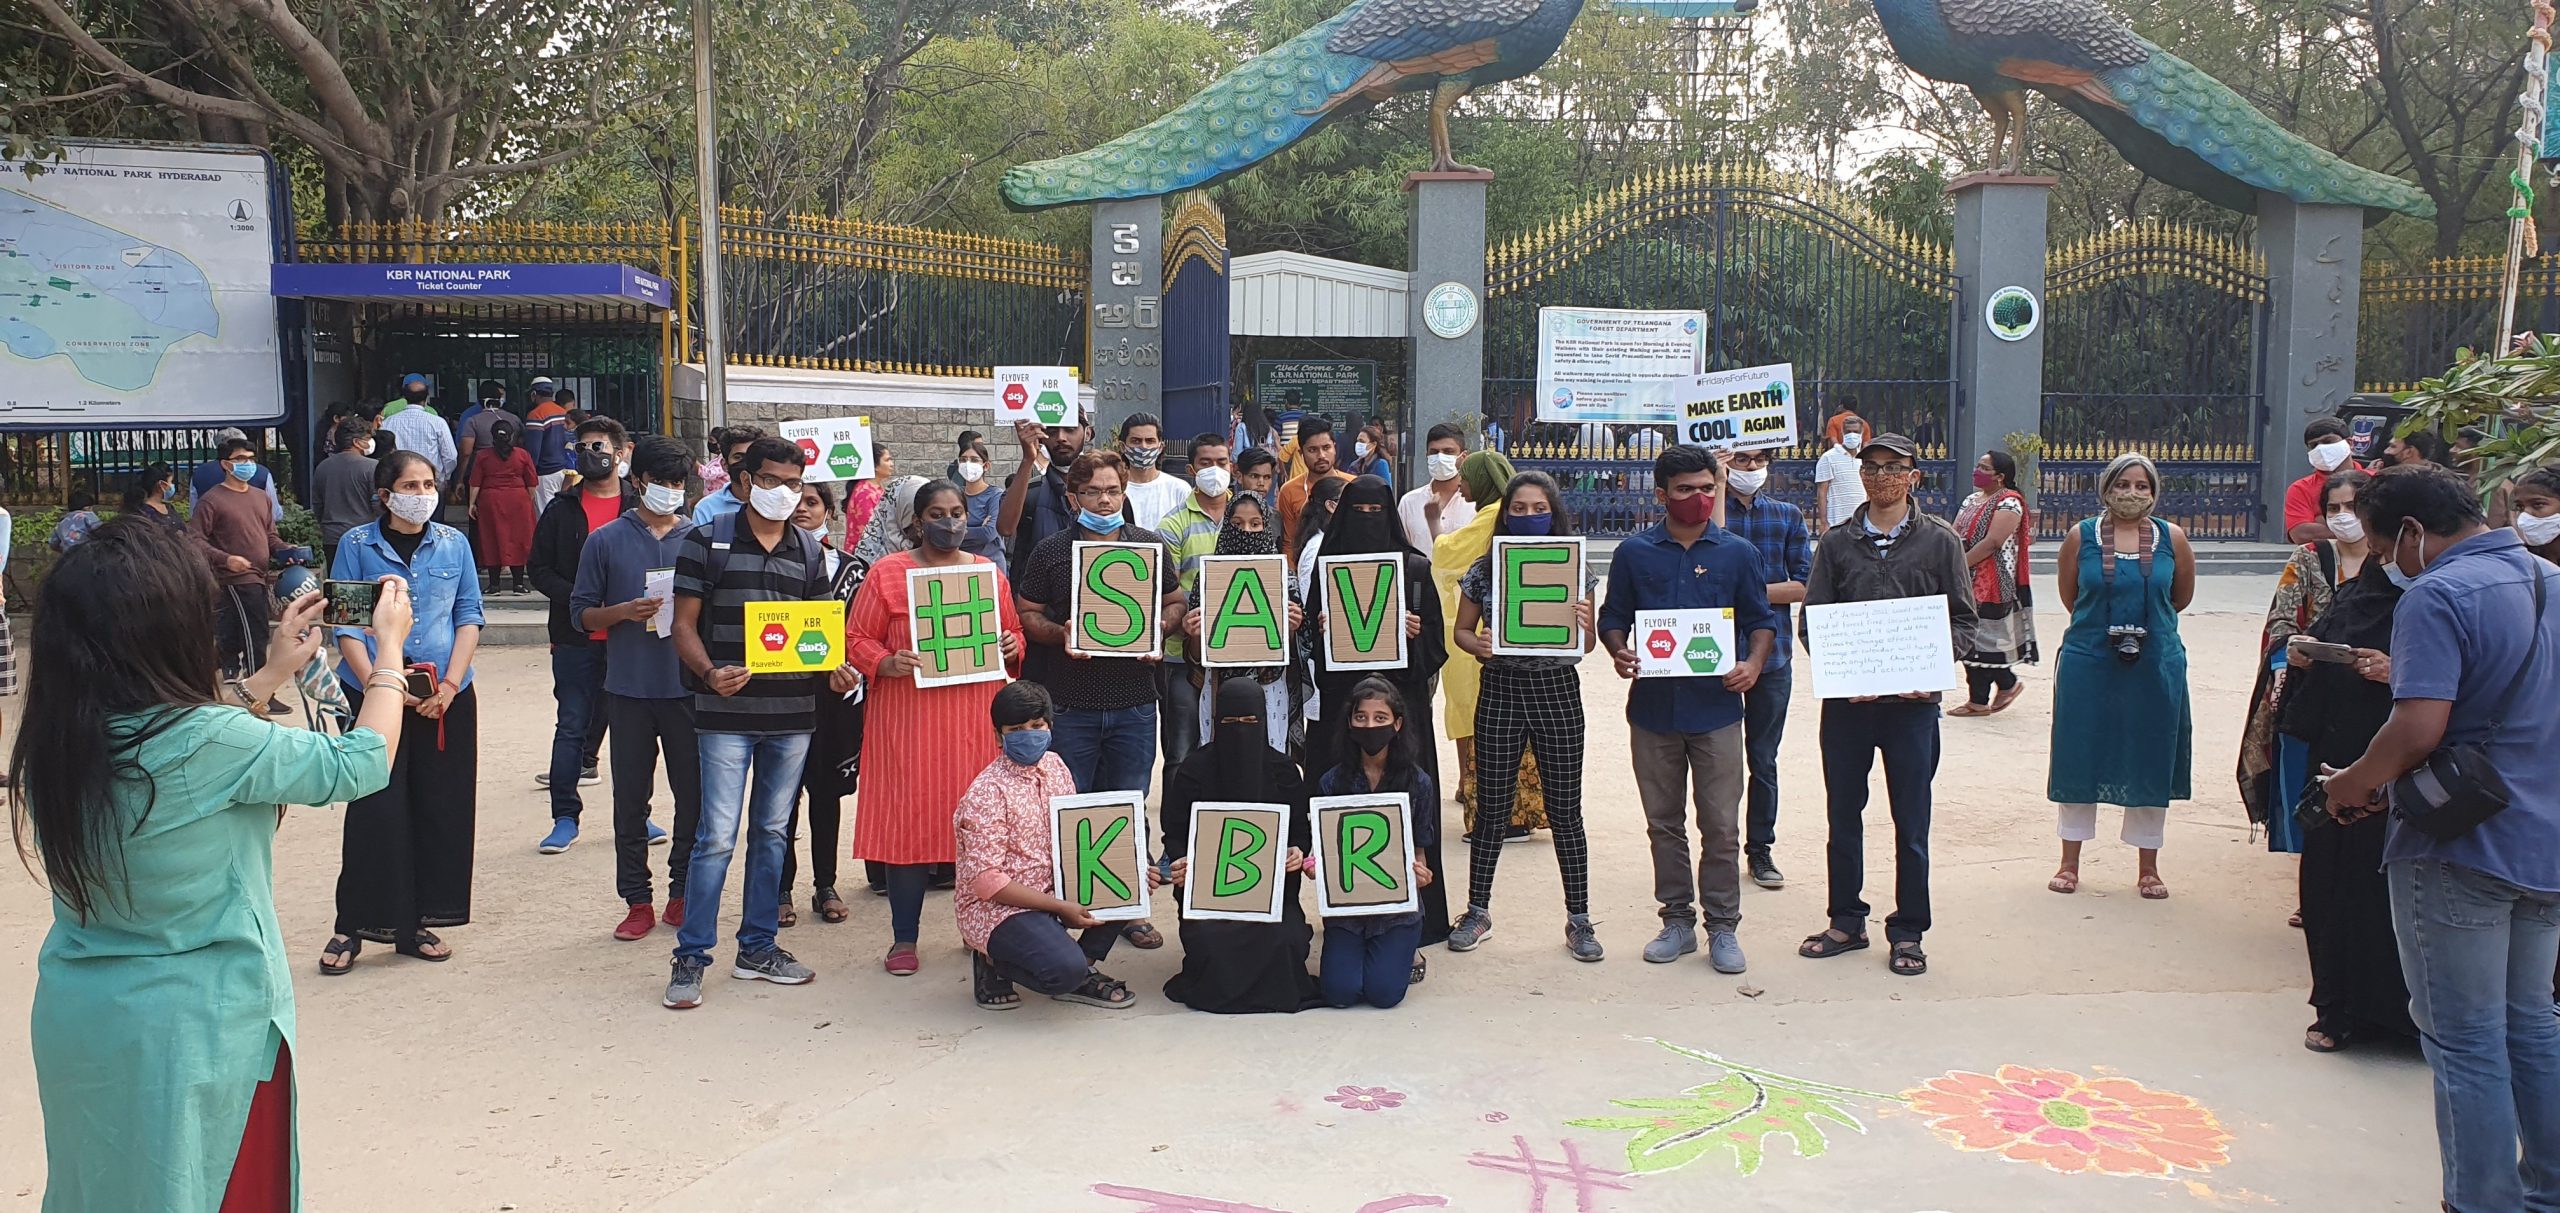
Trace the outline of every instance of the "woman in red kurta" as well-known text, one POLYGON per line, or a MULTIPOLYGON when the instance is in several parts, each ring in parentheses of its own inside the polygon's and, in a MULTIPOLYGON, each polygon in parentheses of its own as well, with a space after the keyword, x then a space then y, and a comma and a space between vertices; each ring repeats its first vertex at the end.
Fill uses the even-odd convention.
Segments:
POLYGON ((498 571, 512 569, 514 593, 528 590, 527 572, 536 524, 533 495, 538 476, 531 454, 517 445, 518 427, 511 419, 501 419, 492 428, 492 446, 476 452, 468 476, 470 514, 477 527, 473 545, 484 573, 484 591, 496 592, 498 571))
MULTIPOLYGON (((1004 678, 953 686, 919 687, 915 675, 935 670, 935 657, 918 652, 907 575, 914 568, 948 568, 991 563, 962 549, 968 526, 966 500, 956 487, 938 479, 917 490, 913 505, 915 550, 891 553, 873 564, 851 607, 847 625, 849 662, 869 678, 862 766, 869 771, 895 770, 896 778, 868 781, 860 796, 853 841, 854 858, 887 864, 893 940, 883 965, 892 975, 912 975, 920 965, 916 944, 930 867, 955 862, 953 811, 974 777, 998 756, 999 744, 983 723, 1004 678)), ((1007 667, 1019 663, 1020 631, 1009 585, 1001 572, 992 573, 999 653, 1007 667)), ((965 636, 964 622, 946 619, 942 635, 965 636)))

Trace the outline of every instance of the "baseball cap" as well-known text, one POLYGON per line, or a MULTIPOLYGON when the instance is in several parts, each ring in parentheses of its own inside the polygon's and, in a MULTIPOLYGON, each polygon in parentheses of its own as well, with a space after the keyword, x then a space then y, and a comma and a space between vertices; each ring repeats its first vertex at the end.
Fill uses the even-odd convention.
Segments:
POLYGON ((1917 461, 1919 457, 1916 445, 1911 438, 1895 433, 1884 433, 1866 440, 1860 452, 1861 457, 1877 451, 1888 451, 1917 461))
POLYGON ((413 387, 428 386, 428 379, 422 374, 411 373, 404 377, 402 384, 403 389, 413 387))
POLYGON ((555 380, 548 376, 537 376, 530 382, 530 388, 535 391, 552 391, 556 386, 555 380))

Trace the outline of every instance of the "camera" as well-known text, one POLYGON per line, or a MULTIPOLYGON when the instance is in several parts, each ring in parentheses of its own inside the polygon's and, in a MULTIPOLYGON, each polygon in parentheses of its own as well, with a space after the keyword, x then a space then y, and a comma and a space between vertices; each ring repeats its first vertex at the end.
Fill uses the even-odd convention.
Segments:
POLYGON ((2108 628, 2107 643, 2120 661, 2129 664, 2138 662, 2142 657, 2148 634, 2147 628, 2139 625, 2115 625, 2108 628))

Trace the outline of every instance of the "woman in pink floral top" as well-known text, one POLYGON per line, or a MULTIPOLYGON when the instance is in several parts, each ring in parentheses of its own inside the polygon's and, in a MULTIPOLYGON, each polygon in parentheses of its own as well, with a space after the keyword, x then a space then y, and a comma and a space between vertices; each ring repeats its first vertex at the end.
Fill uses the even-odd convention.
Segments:
MULTIPOLYGON (((991 1011, 1017 1006, 1016 982, 1061 1000, 1114 1009, 1132 1005, 1134 994, 1095 967, 1117 941, 1126 923, 1100 923, 1086 910, 1053 894, 1050 798, 1075 793, 1074 782, 1062 760, 1049 752, 1051 703, 1047 691, 1036 683, 1014 682, 996 694, 989 711, 1004 752, 976 777, 953 812, 956 861, 955 911, 962 936, 972 951, 976 1002, 991 1011), (1081 928, 1081 935, 1070 938, 1069 927, 1081 928)), ((1150 867, 1150 885, 1160 883, 1160 876, 1150 867)))

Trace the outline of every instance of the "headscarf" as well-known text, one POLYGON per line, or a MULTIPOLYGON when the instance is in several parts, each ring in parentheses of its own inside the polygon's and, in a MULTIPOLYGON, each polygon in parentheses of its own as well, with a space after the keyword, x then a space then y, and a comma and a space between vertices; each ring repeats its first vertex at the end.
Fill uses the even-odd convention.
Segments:
POLYGON ((1383 479, 1374 475, 1363 475, 1349 482, 1340 493, 1331 522, 1326 527, 1319 548, 1319 557, 1358 555, 1414 555, 1405 538, 1397 510, 1394 489, 1383 479), (1374 513, 1356 508, 1365 505, 1378 507, 1374 513))
POLYGON ((1490 508, 1499 501, 1505 488, 1516 473, 1514 466, 1500 451, 1483 450, 1468 454, 1460 463, 1459 478, 1463 489, 1480 514, 1499 512, 1490 508))
POLYGON ((1277 772, 1273 768, 1265 724, 1266 694, 1258 683, 1240 679, 1224 681, 1218 688, 1214 702, 1212 749, 1215 759, 1216 792, 1221 798, 1242 802, 1286 802, 1277 772))
POLYGON ((848 557, 867 569, 893 553, 912 550, 916 543, 906 532, 915 519, 915 499, 918 491, 927 481, 921 476, 899 477, 887 486, 878 507, 873 510, 869 522, 848 557))
POLYGON ((1309 542, 1320 542, 1322 535, 1331 523, 1326 507, 1330 504, 1338 508, 1341 487, 1348 482, 1341 477, 1327 476, 1317 479, 1311 486, 1299 521, 1298 532, 1301 549, 1309 542))
MULTIPOLYGON (((1228 505, 1215 542, 1214 556, 1278 556, 1283 537, 1274 510, 1264 497, 1248 491, 1238 491, 1228 505), (1238 506, 1252 505, 1265 522, 1261 532, 1245 532, 1237 521, 1238 506)), ((1275 665, 1217 672, 1220 681, 1250 682, 1256 686, 1266 686, 1279 678, 1286 668, 1275 665)), ((1294 600, 1296 587, 1295 581, 1284 576, 1283 583, 1294 600)))
MULTIPOLYGON (((1443 622, 1452 634, 1445 638, 1447 655, 1440 673, 1444 707, 1443 727, 1452 740, 1473 738, 1481 675, 1480 661, 1454 644, 1454 625, 1458 615, 1459 583, 1475 562, 1488 554, 1496 523, 1503 512, 1499 507, 1502 490, 1514 473, 1508 460, 1496 452, 1477 452, 1461 463, 1461 476, 1472 501, 1480 490, 1484 495, 1469 523, 1435 541, 1432 557, 1433 577, 1440 593, 1443 622)), ((1413 710, 1428 710, 1418 704, 1413 710)))

